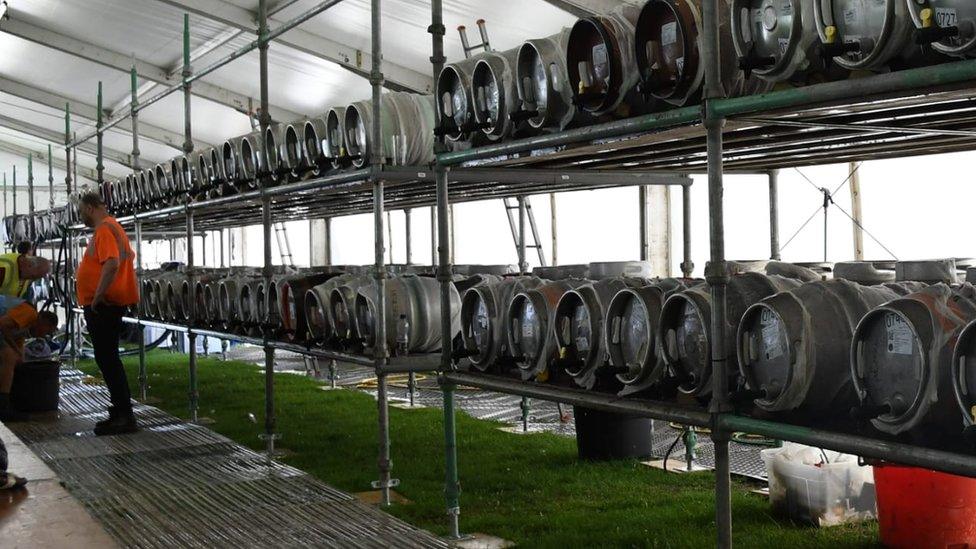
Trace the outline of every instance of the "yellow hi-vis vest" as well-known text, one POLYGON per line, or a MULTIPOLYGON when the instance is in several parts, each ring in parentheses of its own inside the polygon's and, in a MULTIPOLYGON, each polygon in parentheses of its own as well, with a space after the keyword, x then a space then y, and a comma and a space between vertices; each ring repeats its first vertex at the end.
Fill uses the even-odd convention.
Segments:
POLYGON ((0 282, 0 294, 9 296, 22 297, 26 295, 29 284, 27 280, 21 280, 18 265, 18 259, 20 254, 16 253, 0 254, 0 266, 3 270, 3 278, 0 282))

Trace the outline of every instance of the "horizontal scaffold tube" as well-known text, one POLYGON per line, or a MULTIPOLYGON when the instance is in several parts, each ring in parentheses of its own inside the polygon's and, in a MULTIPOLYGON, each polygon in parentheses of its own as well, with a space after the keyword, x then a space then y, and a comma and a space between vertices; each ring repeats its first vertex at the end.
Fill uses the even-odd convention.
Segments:
POLYGON ((967 60, 924 67, 904 70, 858 78, 775 91, 763 94, 715 100, 710 103, 710 107, 715 116, 732 117, 745 114, 845 100, 863 100, 868 96, 889 93, 917 91, 976 80, 976 60, 967 60))
POLYGON ((882 459, 889 462, 925 468, 968 477, 976 477, 976 457, 858 436, 837 433, 739 416, 725 414, 718 416, 718 426, 725 431, 742 432, 824 448, 860 456, 865 458, 882 459))
POLYGON ((482 375, 475 375, 459 372, 443 373, 444 380, 459 385, 475 387, 488 390, 580 406, 595 410, 620 413, 669 421, 691 426, 708 427, 712 418, 706 411, 693 409, 672 404, 635 399, 622 399, 614 395, 564 388, 482 375))
POLYGON ((608 123, 584 127, 561 132, 460 151, 444 153, 437 156, 437 161, 442 165, 455 165, 472 160, 499 156, 543 148, 620 136, 638 132, 656 130, 698 122, 702 111, 699 106, 689 106, 608 123))

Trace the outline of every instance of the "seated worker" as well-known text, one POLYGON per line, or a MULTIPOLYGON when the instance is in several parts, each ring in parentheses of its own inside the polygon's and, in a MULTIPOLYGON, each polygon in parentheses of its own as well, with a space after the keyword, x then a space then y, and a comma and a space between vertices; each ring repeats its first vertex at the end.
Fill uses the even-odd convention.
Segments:
POLYGON ((57 315, 49 311, 38 312, 33 305, 21 299, 7 296, 0 296, 0 421, 13 421, 26 419, 27 415, 11 408, 10 401, 10 393, 17 364, 23 361, 23 344, 26 337, 46 337, 55 331, 58 325, 57 315))
POLYGON ((0 254, 0 294, 8 296, 24 297, 27 293, 31 281, 41 278, 48 274, 51 268, 50 260, 35 256, 16 253, 0 254))

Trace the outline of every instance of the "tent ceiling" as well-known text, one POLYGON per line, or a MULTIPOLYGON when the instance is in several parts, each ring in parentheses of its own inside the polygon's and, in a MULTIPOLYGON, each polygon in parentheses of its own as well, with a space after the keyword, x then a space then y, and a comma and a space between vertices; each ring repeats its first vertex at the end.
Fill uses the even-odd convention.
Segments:
MULTIPOLYGON (((182 14, 191 11, 191 50, 209 52, 193 62, 199 68, 252 40, 257 0, 7 0, 11 19, 0 24, 0 119, 16 119, 32 126, 35 134, 46 135, 64 132, 63 110, 57 106, 65 99, 75 104, 72 125, 80 134, 90 127, 98 81, 103 82, 105 111, 128 107, 129 75, 123 70, 135 59, 141 73, 167 77, 179 68, 182 48, 182 14), (60 49, 37 33, 48 33, 70 45, 60 49)), ((269 49, 269 74, 272 115, 314 116, 332 106, 368 98, 371 89, 363 74, 369 71, 370 33, 370 0, 346 0, 285 35, 269 49)), ((556 5, 604 4, 609 0, 444 0, 445 52, 450 62, 463 57, 456 26, 467 25, 472 43, 480 41, 474 21, 484 17, 494 49, 514 48, 525 39, 553 34, 574 21, 574 17, 556 5)), ((248 115, 259 104, 258 57, 254 51, 202 79, 210 98, 193 97, 193 139, 211 145, 251 131, 248 115)), ((429 7, 428 1, 383 0, 384 71, 395 85, 398 80, 419 87, 431 85, 429 7)), ((183 100, 177 93, 140 112, 140 126, 149 134, 140 141, 143 164, 175 157, 182 142, 183 100)), ((269 0, 272 28, 316 4, 317 0, 269 0)), ((0 139, 33 150, 46 150, 49 140, 5 127, 0 139)), ((105 134, 104 145, 126 155, 132 149, 128 122, 105 134)), ((145 98, 163 89, 142 77, 140 90, 145 98)), ((118 174, 129 172, 127 167, 106 161, 106 170, 118 174)), ((95 164, 84 152, 78 156, 83 166, 95 164)))

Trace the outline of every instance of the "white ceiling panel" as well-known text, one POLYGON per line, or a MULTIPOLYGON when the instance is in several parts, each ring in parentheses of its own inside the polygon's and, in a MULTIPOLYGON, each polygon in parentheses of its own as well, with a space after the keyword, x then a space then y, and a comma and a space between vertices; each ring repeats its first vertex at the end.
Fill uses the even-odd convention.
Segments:
MULTIPOLYGON (((193 135, 211 144, 218 144, 229 138, 250 132, 250 124, 247 116, 204 99, 193 97, 191 101, 191 118, 193 135)), ((140 112, 140 119, 157 126, 170 130, 182 133, 184 124, 183 111, 183 97, 181 93, 174 93, 140 112)))
MULTIPOLYGON (((77 38, 116 52, 128 55, 134 55, 141 60, 157 65, 168 66, 179 60, 182 49, 182 33, 183 23, 181 11, 155 0, 10 0, 12 16, 59 33, 77 38)), ((223 25, 206 19, 191 16, 191 48, 212 37, 223 29, 223 25)))
MULTIPOLYGON (((310 55, 272 44, 269 50, 269 100, 273 104, 307 116, 318 115, 336 104, 345 104, 370 97, 371 89, 368 81, 336 65, 310 55)), ((210 74, 207 80, 222 87, 231 89, 254 98, 256 107, 259 102, 259 56, 257 52, 253 52, 210 74)), ((232 47, 221 48, 224 53, 231 53, 232 47)))
MULTIPOLYGON (((450 62, 463 58, 461 43, 456 29, 460 25, 467 26, 469 42, 473 44, 480 42, 476 21, 480 18, 486 21, 489 39, 493 49, 503 50, 519 46, 525 39, 548 36, 573 23, 576 18, 542 0, 445 0, 443 4, 443 18, 447 30, 444 40, 445 54, 450 62)), ((427 33, 431 15, 430 2, 413 0, 384 0, 382 23, 383 54, 385 59, 426 74, 430 74, 431 35, 427 33)), ((300 28, 369 52, 371 41, 370 0, 345 0, 305 24, 300 28)), ((315 0, 301 0, 278 13, 275 18, 283 22, 315 5, 315 0)))

